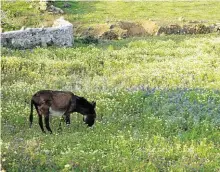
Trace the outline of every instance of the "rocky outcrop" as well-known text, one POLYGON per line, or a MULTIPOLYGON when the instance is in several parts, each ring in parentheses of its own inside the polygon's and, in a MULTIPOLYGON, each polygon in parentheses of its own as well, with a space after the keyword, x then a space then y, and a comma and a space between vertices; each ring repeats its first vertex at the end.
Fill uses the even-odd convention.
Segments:
POLYGON ((54 23, 53 27, 43 28, 28 28, 20 30, 1 33, 1 46, 13 48, 22 49, 31 48, 37 46, 41 46, 45 47, 53 45, 58 46, 72 46, 73 42, 73 28, 72 24, 62 18, 58 18, 54 23))

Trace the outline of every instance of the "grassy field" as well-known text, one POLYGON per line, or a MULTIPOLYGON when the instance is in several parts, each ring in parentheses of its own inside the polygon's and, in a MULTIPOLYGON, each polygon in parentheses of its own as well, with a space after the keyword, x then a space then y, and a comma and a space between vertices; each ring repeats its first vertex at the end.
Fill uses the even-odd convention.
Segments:
MULTIPOLYGON (((83 171, 87 172, 104 171, 203 171, 220 171, 220 52, 220 38, 218 33, 203 35, 179 35, 132 38, 115 41, 106 41, 102 40, 97 44, 82 44, 77 38, 73 47, 69 48, 60 48, 54 47, 23 50, 1 49, 1 158, 1 163, 4 170, 9 171, 49 171, 83 171), (71 123, 69 127, 63 125, 63 132, 58 132, 59 119, 54 117, 51 121, 51 127, 54 134, 43 134, 40 129, 36 112, 34 112, 33 128, 29 128, 30 99, 33 94, 40 89, 68 90, 91 101, 95 100, 97 104, 97 119, 95 125, 91 128, 86 127, 83 123, 81 114, 71 114, 71 123)), ((66 9, 64 17, 76 25, 86 26, 121 20, 127 20, 136 21, 149 18, 166 23, 173 22, 178 22, 178 18, 182 16, 188 20, 204 20, 210 22, 219 22, 220 9, 220 3, 216 1, 164 2, 97 2, 69 2, 72 8, 66 9)), ((17 2, 2 2, 2 8, 7 14, 3 28, 7 30, 21 29, 22 25, 39 27, 43 24, 47 25, 60 16, 38 11, 36 2, 17 2)), ((55 2, 57 6, 62 7, 64 2, 55 2)))
MULTIPOLYGON (((116 2, 103 2, 99 1, 93 2, 67 2, 72 6, 69 8, 63 8, 64 2, 55 2, 55 6, 62 8, 66 14, 63 15, 66 19, 73 23, 76 31, 82 27, 92 26, 94 25, 106 23, 114 23, 121 20, 130 21, 134 21, 147 20, 149 19, 154 20, 162 24, 177 23, 182 24, 186 23, 190 21, 203 21, 206 23, 215 23, 220 21, 220 10, 220 5, 219 1, 215 1, 187 1, 171 2, 167 1, 163 2, 159 1, 141 2, 124 2, 120 1, 116 2), (184 22, 177 20, 181 17, 184 17, 186 21, 184 22)), ((54 19, 61 17, 59 14, 54 15, 47 12, 41 12, 38 10, 39 4, 36 2, 28 2, 24 1, 20 2, 18 1, 14 2, 4 1, 2 3, 2 9, 5 13, 1 20, 5 23, 3 26, 4 31, 20 29, 22 26, 31 27, 52 26, 54 19)))
MULTIPOLYGON (((63 9, 68 15, 66 16, 71 22, 78 21, 88 24, 89 23, 98 23, 113 22, 123 20, 130 20, 134 21, 141 20, 146 20, 150 19, 159 21, 164 22, 172 22, 177 21, 179 17, 183 17, 187 20, 208 20, 211 22, 219 20, 218 16, 220 15, 219 9, 220 3, 216 1, 217 2, 201 2, 196 1, 188 2, 178 2, 176 3, 167 1, 163 2, 157 1, 143 2, 134 2, 130 1, 126 2, 120 1, 122 2, 77 2, 79 3, 72 2, 68 2, 71 4, 71 8, 63 9), (205 9, 206 13, 203 13, 205 9)), ((62 8, 64 2, 57 2, 56 5, 62 8)))
POLYGON ((220 42, 219 35, 211 35, 185 36, 170 36, 135 38, 118 41, 106 41, 96 45, 86 45, 78 43, 72 48, 37 48, 30 50, 12 50, 3 48, 1 64, 2 76, 2 134, 2 166, 8 171, 219 171, 220 153, 220 59, 220 42), (59 119, 54 118, 51 122, 54 135, 42 134, 38 123, 37 115, 35 111, 33 128, 29 129, 28 117, 30 110, 30 101, 31 95, 40 89, 48 89, 69 90, 78 95, 97 101, 97 120, 93 128, 88 128, 84 125, 80 114, 72 114, 70 127, 63 126, 63 131, 59 134, 58 129, 59 119))

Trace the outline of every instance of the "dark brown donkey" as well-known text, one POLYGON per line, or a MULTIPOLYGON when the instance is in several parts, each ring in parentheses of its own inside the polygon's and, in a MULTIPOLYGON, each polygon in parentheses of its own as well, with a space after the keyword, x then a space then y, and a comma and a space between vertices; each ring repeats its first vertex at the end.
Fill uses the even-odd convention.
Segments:
MULTIPOLYGON (((33 118, 33 106, 35 106, 39 119, 39 123, 41 130, 45 133, 43 125, 42 117, 44 116, 45 123, 47 130, 51 133, 53 132, 52 131, 49 125, 49 119, 50 115, 63 117, 65 120, 66 124, 70 124, 70 113, 77 112, 82 114, 83 116, 83 120, 88 126, 92 126, 94 124, 96 116, 95 108, 96 104, 95 102, 89 103, 85 98, 74 95, 72 92, 62 91, 42 90, 35 93, 32 97, 31 102, 30 123, 30 127, 32 126, 33 118)), ((61 121, 60 123, 60 128, 61 126, 61 121)))

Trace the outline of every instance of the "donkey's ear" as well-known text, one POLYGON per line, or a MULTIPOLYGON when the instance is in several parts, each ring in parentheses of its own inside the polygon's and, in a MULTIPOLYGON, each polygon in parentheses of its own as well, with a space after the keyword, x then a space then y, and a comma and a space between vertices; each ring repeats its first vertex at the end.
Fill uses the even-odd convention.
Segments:
POLYGON ((96 106, 96 102, 94 101, 92 101, 92 104, 95 109, 96 106))

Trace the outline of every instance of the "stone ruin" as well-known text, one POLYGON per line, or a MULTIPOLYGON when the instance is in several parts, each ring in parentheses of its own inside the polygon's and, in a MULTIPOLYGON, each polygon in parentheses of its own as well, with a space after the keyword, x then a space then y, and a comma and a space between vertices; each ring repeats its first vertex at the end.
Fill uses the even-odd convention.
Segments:
POLYGON ((38 46, 46 47, 49 46, 53 45, 58 46, 64 46, 68 47, 72 46, 74 41, 73 36, 73 25, 61 17, 61 18, 58 19, 54 21, 54 23, 52 27, 44 28, 28 28, 20 30, 1 33, 1 46, 5 47, 21 49, 32 48, 38 46))
POLYGON ((202 24, 199 23, 194 25, 190 24, 181 26, 177 24, 167 25, 169 26, 163 26, 159 27, 159 28, 155 35, 159 35, 164 34, 168 35, 173 34, 205 34, 213 32, 217 32, 218 30, 219 25, 211 25, 209 26, 202 24))

